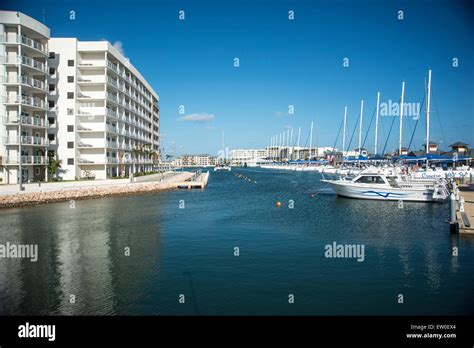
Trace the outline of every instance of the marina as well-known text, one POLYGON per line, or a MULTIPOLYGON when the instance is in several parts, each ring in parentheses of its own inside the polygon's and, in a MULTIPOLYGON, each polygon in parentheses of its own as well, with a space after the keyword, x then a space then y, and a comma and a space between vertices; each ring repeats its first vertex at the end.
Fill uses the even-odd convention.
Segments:
POLYGON ((223 313, 237 315, 261 314, 314 315, 362 314, 397 315, 422 313, 456 315, 473 313, 472 282, 468 282, 474 266, 474 240, 449 233, 449 204, 404 203, 402 208, 394 201, 356 200, 338 197, 322 182, 320 173, 300 172, 291 173, 257 168, 236 168, 231 172, 211 172, 206 190, 178 190, 77 201, 73 210, 68 202, 0 210, 3 225, 1 242, 38 244, 38 262, 0 259, 0 310, 1 314, 74 315, 88 314, 209 315, 223 313), (364 262, 352 258, 325 257, 326 245, 364 245, 364 262), (69 294, 76 294, 76 304, 68 303, 69 294), (288 305, 288 294, 294 294, 295 304, 288 305), (400 292, 406 299, 402 305, 396 301, 400 292), (179 302, 180 293, 185 296, 185 304, 179 302), (130 257, 123 255, 128 246, 130 257), (457 248, 458 255, 453 257, 453 248, 457 248))

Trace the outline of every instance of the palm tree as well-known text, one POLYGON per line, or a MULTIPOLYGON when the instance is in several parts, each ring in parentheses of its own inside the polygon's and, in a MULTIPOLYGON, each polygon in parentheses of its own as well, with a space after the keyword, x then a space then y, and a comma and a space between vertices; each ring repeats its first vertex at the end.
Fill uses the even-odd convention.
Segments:
MULTIPOLYGON (((143 149, 140 145, 140 147, 134 147, 132 150, 133 153, 135 157, 135 159, 138 159, 139 155, 142 154, 143 154, 143 149)), ((133 161, 133 171, 135 174, 136 164, 135 166, 135 161, 133 161)))
POLYGON ((57 177, 57 173, 60 168, 61 170, 62 160, 57 159, 57 155, 56 157, 49 157, 48 166, 48 174, 53 177, 57 177))

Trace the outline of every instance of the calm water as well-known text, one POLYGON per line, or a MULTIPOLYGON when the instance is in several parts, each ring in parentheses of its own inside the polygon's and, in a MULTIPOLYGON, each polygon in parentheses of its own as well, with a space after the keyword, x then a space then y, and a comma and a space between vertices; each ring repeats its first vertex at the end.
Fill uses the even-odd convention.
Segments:
POLYGON ((448 218, 448 205, 406 202, 401 210, 397 203, 354 200, 337 197, 321 183, 317 173, 285 173, 251 169, 236 169, 232 172, 211 173, 209 185, 205 190, 183 190, 144 195, 77 201, 74 210, 66 203, 0 211, 0 243, 38 244, 39 260, 0 259, 0 314, 152 314, 156 315, 203 314, 208 315, 277 314, 331 315, 352 314, 474 314, 474 238, 451 236, 444 220, 448 218), (324 246, 333 242, 365 245, 365 260, 324 258, 324 246), (258 182, 250 183, 234 176, 237 171, 258 182), (451 257, 452 247, 459 247, 459 257, 451 257), (288 304, 288 294, 295 294, 295 304, 288 304), (397 304, 397 294, 404 294, 404 304, 397 304), (185 294, 185 305, 178 302, 179 294, 185 294), (70 295, 76 295, 76 304, 69 303, 70 295), (240 256, 234 256, 234 247, 240 247, 240 256), (289 199, 294 200, 294 209, 288 209, 289 199), (126 247, 130 248, 130 256, 123 255, 126 247), (180 210, 180 200, 184 200, 185 208, 180 210), (283 203, 281 208, 276 207, 277 200, 283 203))

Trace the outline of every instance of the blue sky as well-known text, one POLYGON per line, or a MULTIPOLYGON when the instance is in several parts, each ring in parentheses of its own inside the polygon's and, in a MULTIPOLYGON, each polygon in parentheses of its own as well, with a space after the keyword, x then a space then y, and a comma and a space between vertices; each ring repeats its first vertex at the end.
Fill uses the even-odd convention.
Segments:
MULTIPOLYGON (((433 69, 432 85, 433 91, 431 139, 445 147, 458 139, 474 146, 474 67, 474 6, 467 1, 305 1, 301 0, 271 1, 183 1, 177 0, 161 1, 71 1, 36 0, 3 2, 3 9, 19 10, 39 20, 45 15, 45 24, 49 26, 54 37, 77 37, 81 40, 107 40, 113 43, 120 42, 126 55, 160 95, 162 143, 166 153, 216 153, 221 143, 221 131, 225 131, 225 144, 231 148, 256 148, 268 145, 270 137, 289 127, 302 127, 302 145, 307 141, 311 120, 316 123, 318 146, 332 146, 337 136, 345 105, 348 106, 348 139, 357 120, 361 99, 364 99, 364 134, 367 129, 376 103, 376 92, 381 91, 381 102, 398 101, 401 93, 401 81, 405 81, 405 102, 421 102, 428 69, 433 69), (178 10, 185 10, 185 22, 178 19, 178 10), (76 20, 69 19, 69 10, 76 11, 76 20), (288 116, 288 105, 294 105, 295 113, 288 116), (296 13, 293 21, 288 20, 289 9, 296 13), (234 57, 240 58, 240 67, 234 68, 234 57), (179 105, 185 105, 185 115, 179 115, 179 105), (452 67, 452 58, 458 58, 459 67, 452 67), (349 67, 342 66, 344 57, 349 58, 349 67), (403 10, 404 20, 397 19, 399 10, 403 10), (179 120, 186 115, 192 120, 179 120)), ((385 142, 393 118, 381 116, 379 150, 385 142)), ((418 149, 424 141, 425 119, 423 115, 417 127, 412 148, 418 149)), ((407 117, 403 145, 407 146, 416 121, 407 117)), ((389 138, 387 150, 396 149, 398 141, 398 120, 389 138)), ((373 149, 373 124, 365 145, 373 149)), ((350 147, 356 147, 357 132, 350 147)), ((337 145, 341 148, 341 136, 337 145)))

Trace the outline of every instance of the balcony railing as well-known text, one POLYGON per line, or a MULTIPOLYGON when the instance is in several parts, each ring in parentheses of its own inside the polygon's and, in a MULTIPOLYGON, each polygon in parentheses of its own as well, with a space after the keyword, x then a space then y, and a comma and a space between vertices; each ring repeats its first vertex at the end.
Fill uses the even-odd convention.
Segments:
POLYGON ((11 137, 13 136, 9 137, 5 137, 4 139, 4 143, 7 144, 14 145, 18 144, 27 145, 46 146, 50 144, 49 143, 48 139, 40 137, 29 136, 11 137))
POLYGON ((24 165, 44 165, 48 164, 48 158, 45 156, 21 156, 21 163, 24 165))
POLYGON ((11 43, 16 43, 25 45, 35 49, 41 52, 46 55, 48 54, 47 46, 35 40, 22 35, 0 35, 0 42, 11 43))
POLYGON ((21 144, 28 145, 32 145, 45 146, 49 145, 49 143, 48 139, 40 137, 28 136, 20 136, 21 144))
POLYGON ((116 88, 118 88, 118 85, 117 80, 112 79, 110 76, 107 76, 107 83, 115 87, 116 88))
POLYGON ((37 107, 42 109, 46 109, 46 105, 43 99, 37 98, 38 97, 21 96, 21 97, 18 95, 14 96, 8 96, 1 98, 5 102, 3 103, 22 104, 37 107))
POLYGON ((113 117, 118 118, 118 116, 117 112, 109 108, 106 108, 106 115, 109 116, 113 117))
POLYGON ((46 73, 47 72, 47 68, 45 64, 37 61, 37 60, 31 58, 26 56, 23 56, 19 57, 21 64, 29 66, 46 73))
POLYGON ((118 66, 110 61, 108 59, 107 61, 107 67, 116 72, 117 74, 118 72, 118 66))
POLYGON ((111 148, 119 149, 117 148, 119 148, 119 144, 117 142, 111 141, 106 141, 106 147, 111 148))
POLYGON ((111 93, 107 92, 106 96, 108 100, 112 101, 116 103, 118 103, 118 99, 117 96, 111 93))
POLYGON ((37 117, 25 116, 21 116, 21 124, 28 125, 36 126, 41 127, 47 127, 48 125, 48 121, 42 118, 37 117))
POLYGON ((48 89, 47 88, 46 84, 42 81, 32 78, 25 76, 17 76, 13 77, 2 77, 1 80, 3 83, 14 84, 21 84, 25 85, 46 91, 48 89))
POLYGON ((92 164, 97 163, 101 163, 104 161, 99 161, 86 158, 82 157, 79 157, 78 159, 78 163, 85 164, 92 164))
POLYGON ((108 124, 106 124, 106 129, 109 133, 110 132, 118 133, 118 128, 108 124))

